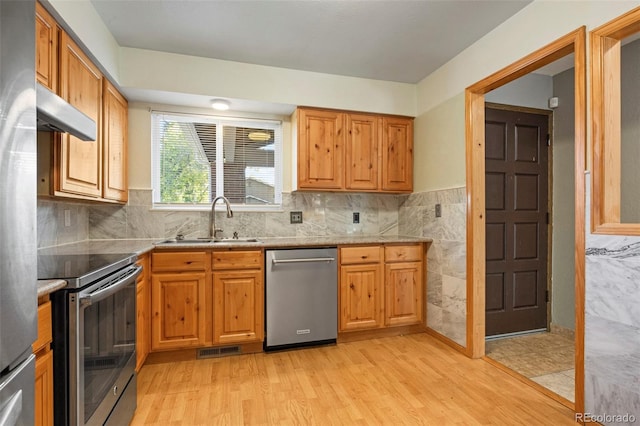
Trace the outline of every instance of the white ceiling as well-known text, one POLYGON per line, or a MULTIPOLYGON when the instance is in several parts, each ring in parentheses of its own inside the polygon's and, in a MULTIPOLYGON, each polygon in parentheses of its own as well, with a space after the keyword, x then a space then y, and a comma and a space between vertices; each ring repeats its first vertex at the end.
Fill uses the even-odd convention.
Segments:
POLYGON ((236 0, 91 0, 96 10, 121 46, 133 47, 255 64, 341 75, 409 83, 417 83, 463 50, 528 4, 530 0, 315 0, 266 0, 258 1, 236 0))

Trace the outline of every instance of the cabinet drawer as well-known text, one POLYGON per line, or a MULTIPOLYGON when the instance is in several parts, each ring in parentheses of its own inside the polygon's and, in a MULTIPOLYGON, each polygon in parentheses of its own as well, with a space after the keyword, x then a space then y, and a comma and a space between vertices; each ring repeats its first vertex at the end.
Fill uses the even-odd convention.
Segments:
POLYGON ((342 247, 340 251, 341 260, 341 264, 370 263, 376 263, 381 261, 381 246, 359 246, 357 247, 342 247))
POLYGON ((417 261, 422 261, 423 252, 422 245, 417 244, 415 245, 389 246, 385 246, 385 261, 388 262, 417 261))
POLYGON ((48 301, 39 305, 37 314, 38 328, 37 339, 32 345, 33 352, 35 353, 47 345, 52 341, 52 325, 51 302, 48 301))
POLYGON ((212 261, 212 266, 214 270, 229 269, 254 269, 261 268, 263 263, 262 256, 262 251, 258 250, 252 250, 250 251, 227 251, 213 252, 212 261))
POLYGON ((205 270, 207 252, 175 252, 163 253, 153 253, 152 258, 152 269, 154 272, 169 271, 186 271, 205 270))

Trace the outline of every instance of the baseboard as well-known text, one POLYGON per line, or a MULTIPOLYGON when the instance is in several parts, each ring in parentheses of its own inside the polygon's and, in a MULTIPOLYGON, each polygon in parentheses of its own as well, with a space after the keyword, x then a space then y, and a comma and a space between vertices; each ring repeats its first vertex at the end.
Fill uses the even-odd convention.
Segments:
POLYGON ((550 332, 567 338, 571 340, 575 341, 575 331, 571 329, 557 325, 558 324, 551 323, 550 326, 550 332))
POLYGON ((438 340, 467 356, 469 356, 465 347, 459 344, 448 337, 438 332, 431 328, 427 327, 425 331, 428 334, 438 340))
POLYGON ((388 337, 419 333, 423 333, 427 330, 423 324, 414 324, 416 325, 391 327, 368 330, 361 330, 338 333, 337 343, 342 343, 386 337, 388 337))

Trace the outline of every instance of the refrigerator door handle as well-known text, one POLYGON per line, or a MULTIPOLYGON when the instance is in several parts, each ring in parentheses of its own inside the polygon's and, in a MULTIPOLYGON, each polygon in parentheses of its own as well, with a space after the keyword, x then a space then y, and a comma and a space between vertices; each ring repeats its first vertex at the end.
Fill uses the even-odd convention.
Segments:
POLYGON ((22 391, 21 389, 14 393, 5 405, 0 412, 0 425, 16 425, 20 419, 22 411, 22 391))

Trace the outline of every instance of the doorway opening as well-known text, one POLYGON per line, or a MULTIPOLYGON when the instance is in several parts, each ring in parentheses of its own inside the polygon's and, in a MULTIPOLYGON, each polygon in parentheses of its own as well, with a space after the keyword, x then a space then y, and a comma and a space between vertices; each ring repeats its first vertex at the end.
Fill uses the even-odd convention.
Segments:
MULTIPOLYGON (((575 179, 573 190, 575 234, 571 252, 575 270, 574 274, 575 298, 573 314, 575 318, 574 362, 575 366, 575 402, 572 407, 578 412, 582 412, 584 405, 584 225, 584 184, 586 121, 585 28, 582 27, 466 89, 467 209, 467 354, 475 358, 485 357, 486 318, 485 307, 492 307, 486 299, 487 281, 487 237, 486 229, 490 215, 486 207, 485 148, 485 94, 573 53, 575 114, 573 118, 575 155, 573 159, 575 179)), ((554 393, 548 392, 552 396, 557 397, 554 393)))

